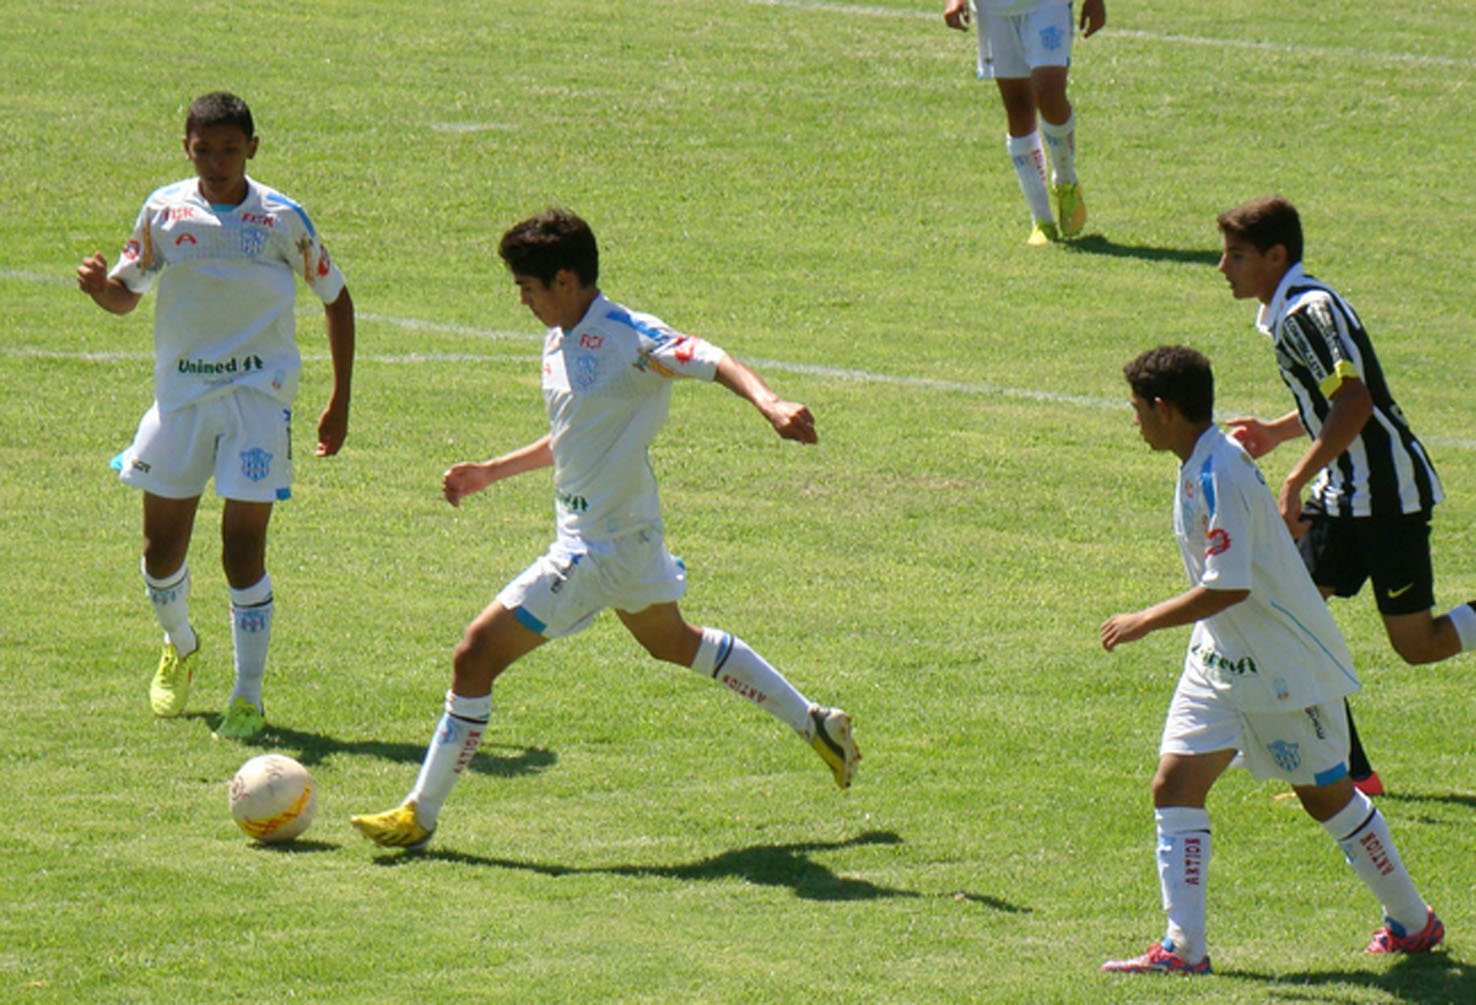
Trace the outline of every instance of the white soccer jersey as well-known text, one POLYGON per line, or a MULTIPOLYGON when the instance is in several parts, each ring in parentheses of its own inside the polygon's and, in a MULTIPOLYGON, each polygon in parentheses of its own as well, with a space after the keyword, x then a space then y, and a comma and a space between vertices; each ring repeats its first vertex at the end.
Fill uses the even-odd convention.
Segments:
POLYGON ((648 447, 668 414, 673 378, 684 377, 713 380, 724 352, 704 340, 676 332, 651 315, 634 312, 599 295, 573 329, 551 328, 544 344, 542 386, 549 418, 559 532, 561 536, 605 541, 644 527, 660 526, 658 488, 648 459, 648 447))
POLYGON ((1190 584, 1214 589, 1251 591, 1245 600, 1194 624, 1185 661, 1184 673, 1195 675, 1235 708, 1247 711, 1293 710, 1341 698, 1359 688, 1351 655, 1322 597, 1312 581, 1257 466, 1235 441, 1213 425, 1202 435, 1189 459, 1182 465, 1175 495, 1174 528, 1190 584))
POLYGON ((1429 510, 1443 498, 1442 486, 1430 460, 1392 396, 1368 334, 1350 304, 1328 286, 1305 274, 1300 262, 1289 267, 1271 301, 1258 311, 1257 328, 1271 338, 1281 377, 1293 395, 1303 426, 1316 438, 1331 407, 1330 398, 1345 378, 1358 378, 1372 397, 1373 413, 1347 450, 1317 475, 1308 492, 1330 515, 1347 517, 1392 516, 1429 510))
POLYGON ((158 300, 155 310, 155 394, 161 410, 168 411, 232 388, 254 387, 289 405, 295 396, 301 363, 295 339, 294 309, 297 276, 301 276, 325 304, 338 299, 346 281, 327 253, 304 210, 281 193, 247 178, 248 194, 240 206, 215 208, 199 194, 198 179, 192 178, 160 188, 146 200, 120 260, 110 273, 135 293, 146 293, 158 276, 158 300))

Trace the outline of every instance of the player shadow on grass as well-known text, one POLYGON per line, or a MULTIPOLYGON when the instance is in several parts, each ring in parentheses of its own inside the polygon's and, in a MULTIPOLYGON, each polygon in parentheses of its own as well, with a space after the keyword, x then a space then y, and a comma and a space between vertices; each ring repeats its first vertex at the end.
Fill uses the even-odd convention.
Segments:
MULTIPOLYGON (((264 731, 256 737, 239 742, 247 746, 289 753, 311 770, 331 754, 367 755, 401 763, 419 765, 425 756, 424 744, 393 743, 375 740, 347 741, 321 734, 301 731, 268 723, 264 731)), ((470 772, 501 778, 508 778, 537 774, 557 762, 557 755, 545 748, 483 742, 467 767, 470 772)))
POLYGON ((1218 979, 1261 983, 1267 986, 1268 1000, 1273 988, 1275 1001, 1311 1001, 1342 1000, 1360 989, 1374 989, 1396 1001, 1420 1005, 1450 1005, 1462 1002, 1476 1002, 1476 967, 1451 959, 1445 950, 1428 954, 1402 955, 1384 972, 1346 971, 1325 971, 1273 975, 1244 970, 1216 968, 1218 979))
MULTIPOLYGON (((1427 793, 1408 791, 1396 791, 1388 793, 1378 798, 1386 801, 1414 804, 1427 803, 1437 803, 1472 809, 1476 809, 1476 794, 1456 792, 1436 793, 1427 793)), ((1427 820, 1424 822, 1435 822, 1427 820)))
POLYGON ((1222 254, 1217 250, 1206 248, 1195 248, 1189 249, 1119 244, 1100 234, 1093 234, 1062 243, 1062 247, 1072 252, 1095 254, 1113 257, 1135 258, 1149 261, 1172 262, 1187 264, 1216 265, 1222 254))
MULTIPOLYGON (((648 865, 572 866, 473 855, 434 849, 415 855, 384 856, 376 860, 379 864, 395 866, 430 860, 525 871, 552 877, 594 874, 693 881, 717 881, 736 878, 758 886, 789 887, 798 898, 820 901, 846 901, 888 898, 916 898, 924 895, 914 891, 880 886, 869 881, 841 876, 809 857, 813 853, 872 845, 897 845, 904 842, 898 834, 888 831, 869 831, 847 840, 750 846, 721 853, 687 864, 666 866, 648 865)), ((1023 910, 993 898, 965 895, 969 899, 991 903, 996 909, 1015 911, 1023 910)))

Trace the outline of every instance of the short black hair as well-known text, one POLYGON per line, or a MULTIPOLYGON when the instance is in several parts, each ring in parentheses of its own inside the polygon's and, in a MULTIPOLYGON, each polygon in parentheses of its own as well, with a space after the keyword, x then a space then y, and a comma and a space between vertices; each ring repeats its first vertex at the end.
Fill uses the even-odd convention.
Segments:
POLYGON ((1124 366, 1124 375, 1134 394, 1145 401, 1159 399, 1174 404, 1190 422, 1207 422, 1212 420, 1214 401, 1214 381, 1210 361, 1201 353, 1189 347, 1165 345, 1144 352, 1124 366))
POLYGON ((1261 196, 1224 212, 1216 220, 1222 235, 1249 243, 1264 254, 1277 244, 1283 245, 1287 251, 1288 265, 1300 262, 1303 256, 1303 235, 1298 212, 1289 201, 1278 195, 1261 196))
POLYGON ((189 106, 185 126, 186 137, 215 126, 234 125, 241 129, 249 140, 255 136, 253 117, 245 101, 232 93, 217 91, 199 97, 189 106))
POLYGON ((534 277, 549 286, 560 269, 573 270, 583 286, 594 286, 598 280, 599 267, 597 242, 590 226, 579 216, 567 210, 554 207, 514 225, 502 237, 499 246, 499 254, 510 271, 515 275, 534 277))

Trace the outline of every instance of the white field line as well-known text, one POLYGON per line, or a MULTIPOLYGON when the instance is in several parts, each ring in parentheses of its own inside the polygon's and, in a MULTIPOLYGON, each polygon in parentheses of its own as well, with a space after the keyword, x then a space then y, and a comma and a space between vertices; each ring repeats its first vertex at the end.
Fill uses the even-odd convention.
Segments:
MULTIPOLYGON (((973 397, 1013 399, 1079 408, 1125 412, 1128 407, 1124 398, 1110 398, 973 382, 893 374, 870 370, 768 359, 750 359, 751 363, 762 371, 789 373, 831 380, 958 394, 973 397)), ((531 347, 542 340, 540 334, 359 312, 358 320, 412 331, 449 334, 495 341, 516 341, 530 344, 529 353, 505 353, 415 352, 395 354, 360 353, 356 358, 361 362, 393 365, 454 364, 498 362, 532 362, 536 357, 531 347)), ((93 362, 152 361, 153 353, 136 350, 98 351, 51 350, 22 346, 0 346, 0 356, 23 358, 93 362)), ((1432 447, 1476 450, 1476 439, 1429 436, 1422 439, 1432 447)), ((331 358, 324 352, 303 353, 305 361, 326 362, 331 358)))
MULTIPOLYGON (((1116 28, 1110 20, 1102 35, 1093 38, 1121 37, 1149 42, 1244 50, 1288 55, 1332 58, 1337 60, 1415 66, 1476 68, 1476 58, 1379 51, 1359 48, 1312 45, 1294 42, 1261 41, 1238 38, 1219 38, 1116 28)), ((930 19, 942 24, 941 3, 935 5, 936 9, 908 9, 817 0, 746 0, 751 4, 853 16, 907 19, 930 19)))

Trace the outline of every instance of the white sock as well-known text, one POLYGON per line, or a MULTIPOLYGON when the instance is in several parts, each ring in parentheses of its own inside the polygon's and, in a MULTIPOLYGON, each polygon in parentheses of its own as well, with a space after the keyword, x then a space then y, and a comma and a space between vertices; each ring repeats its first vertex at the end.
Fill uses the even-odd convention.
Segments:
POLYGON ((1210 817, 1206 809, 1195 807, 1165 807, 1155 810, 1158 837, 1157 855, 1164 909, 1167 917, 1167 928, 1164 945, 1188 963, 1199 963, 1207 954, 1206 936, 1207 916, 1206 882, 1211 853, 1210 817))
POLYGON ((809 739, 812 729, 810 715, 811 703, 773 667, 741 640, 719 629, 703 628, 698 652, 691 666, 693 670, 711 677, 788 724, 803 737, 809 739))
POLYGON ((1034 219, 1041 222, 1055 222, 1046 185, 1045 157, 1039 130, 1023 137, 1007 136, 1007 151, 1012 161, 1020 188, 1034 219))
POLYGON ((1355 790, 1353 797, 1345 807, 1322 825, 1341 847, 1349 864, 1381 903, 1385 916, 1411 933, 1419 931, 1426 923, 1427 906, 1416 890, 1401 860, 1383 816, 1364 793, 1355 790))
POLYGON ((490 718, 492 703, 492 695, 472 698, 460 696, 449 690, 446 695, 445 710, 430 744, 414 787, 407 798, 416 802, 418 823, 429 830, 434 829, 443 804, 461 773, 470 762, 482 738, 490 718))
POLYGON ((1459 638, 1461 651, 1468 651, 1476 648, 1476 601, 1453 608, 1444 615, 1449 618, 1459 638))
POLYGON ((1065 123, 1058 125, 1040 119, 1040 131, 1043 136, 1045 146, 1049 154, 1052 171, 1052 184, 1058 185, 1076 182, 1074 137, 1075 129, 1074 111, 1065 123))
POLYGON ((181 656, 187 655, 197 648, 198 640, 190 624, 188 604, 191 580, 187 563, 183 564, 174 574, 156 580, 148 574, 146 567, 141 559, 141 569, 150 601, 158 622, 164 631, 166 642, 175 646, 181 656))
POLYGON ((265 574, 259 582, 244 589, 230 589, 235 678, 235 683, 229 702, 241 696, 251 702, 258 710, 262 710, 262 687, 274 610, 274 603, 270 576, 265 574))

